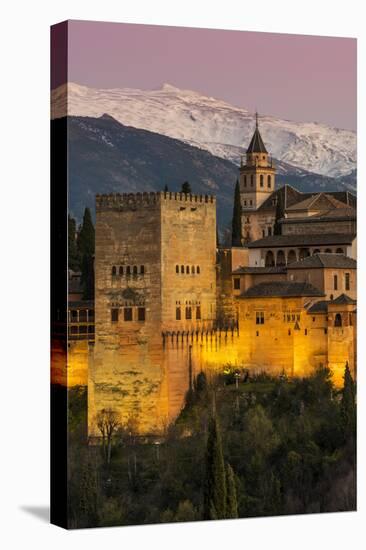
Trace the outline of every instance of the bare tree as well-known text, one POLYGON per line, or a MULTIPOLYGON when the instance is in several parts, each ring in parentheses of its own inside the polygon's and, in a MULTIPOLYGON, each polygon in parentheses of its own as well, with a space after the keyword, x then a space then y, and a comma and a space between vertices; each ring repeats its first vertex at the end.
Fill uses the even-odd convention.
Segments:
POLYGON ((101 409, 98 413, 96 419, 96 423, 98 428, 101 433, 102 437, 103 453, 105 458, 108 465, 110 464, 112 441, 114 432, 117 430, 120 425, 120 421, 119 414, 114 410, 109 408, 107 409, 101 409))

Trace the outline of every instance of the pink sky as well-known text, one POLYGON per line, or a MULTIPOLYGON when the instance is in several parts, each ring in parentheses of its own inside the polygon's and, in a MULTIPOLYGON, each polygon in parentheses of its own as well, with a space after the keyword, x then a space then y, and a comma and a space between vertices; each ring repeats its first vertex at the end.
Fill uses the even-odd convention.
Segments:
POLYGON ((178 87, 195 90, 227 101, 250 110, 294 120, 323 122, 341 128, 356 129, 356 40, 351 38, 340 38, 233 31, 78 21, 70 21, 69 26, 69 80, 93 87, 127 87, 147 89, 157 88, 166 82, 178 87))

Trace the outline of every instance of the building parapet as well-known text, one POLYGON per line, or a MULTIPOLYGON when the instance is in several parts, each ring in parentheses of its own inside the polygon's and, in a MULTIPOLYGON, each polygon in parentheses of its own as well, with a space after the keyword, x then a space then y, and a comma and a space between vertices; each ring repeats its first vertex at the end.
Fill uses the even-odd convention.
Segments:
POLYGON ((216 197, 213 195, 206 195, 188 194, 180 192, 166 192, 154 192, 132 193, 125 193, 121 194, 117 193, 111 194, 96 194, 96 210, 110 209, 122 207, 135 207, 147 205, 152 205, 165 202, 166 201, 177 201, 187 203, 209 203, 216 204, 216 197))

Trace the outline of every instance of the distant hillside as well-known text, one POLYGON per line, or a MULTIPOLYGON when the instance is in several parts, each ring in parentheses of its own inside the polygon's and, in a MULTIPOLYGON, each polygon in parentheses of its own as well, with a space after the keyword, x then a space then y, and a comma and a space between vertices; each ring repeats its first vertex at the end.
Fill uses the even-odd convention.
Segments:
MULTIPOLYGON (((71 212, 80 222, 83 210, 87 205, 94 212, 95 193, 131 192, 163 190, 166 184, 171 191, 179 191, 183 181, 188 180, 194 193, 203 194, 216 194, 218 204, 218 219, 221 227, 227 226, 231 222, 234 187, 238 174, 238 167, 230 161, 214 156, 207 151, 172 138, 148 131, 122 125, 110 116, 104 114, 101 118, 83 117, 69 117, 69 203, 71 212)), ((277 185, 289 183, 303 191, 345 190, 345 186, 336 179, 312 174, 298 168, 294 168, 294 175, 288 175, 291 167, 286 164, 286 170, 278 170, 287 174, 277 176, 277 185)), ((60 119, 51 122, 57 129, 60 119)))

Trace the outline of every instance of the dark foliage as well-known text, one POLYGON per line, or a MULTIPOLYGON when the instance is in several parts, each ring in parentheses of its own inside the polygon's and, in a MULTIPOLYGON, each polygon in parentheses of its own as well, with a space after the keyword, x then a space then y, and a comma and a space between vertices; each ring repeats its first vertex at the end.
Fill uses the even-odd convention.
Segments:
POLYGON ((110 466, 106 468, 100 447, 88 447, 80 435, 77 419, 79 414, 81 424, 86 420, 81 407, 71 403, 71 399, 81 399, 77 391, 70 395, 71 417, 70 421, 69 490, 69 511, 72 526, 134 524, 209 519, 352 510, 356 508, 355 390, 353 381, 346 367, 344 387, 340 392, 333 386, 328 369, 320 369, 306 379, 291 379, 262 375, 240 378, 238 386, 226 383, 225 377, 207 380, 206 375, 199 373, 188 396, 186 405, 158 449, 153 442, 123 437, 123 433, 116 433, 110 466), (215 415, 212 419, 212 390, 215 394, 215 415))
POLYGON ((236 183, 234 197, 234 201, 232 223, 232 246, 242 246, 242 236, 241 213, 241 206, 240 191, 239 182, 237 179, 236 183))

